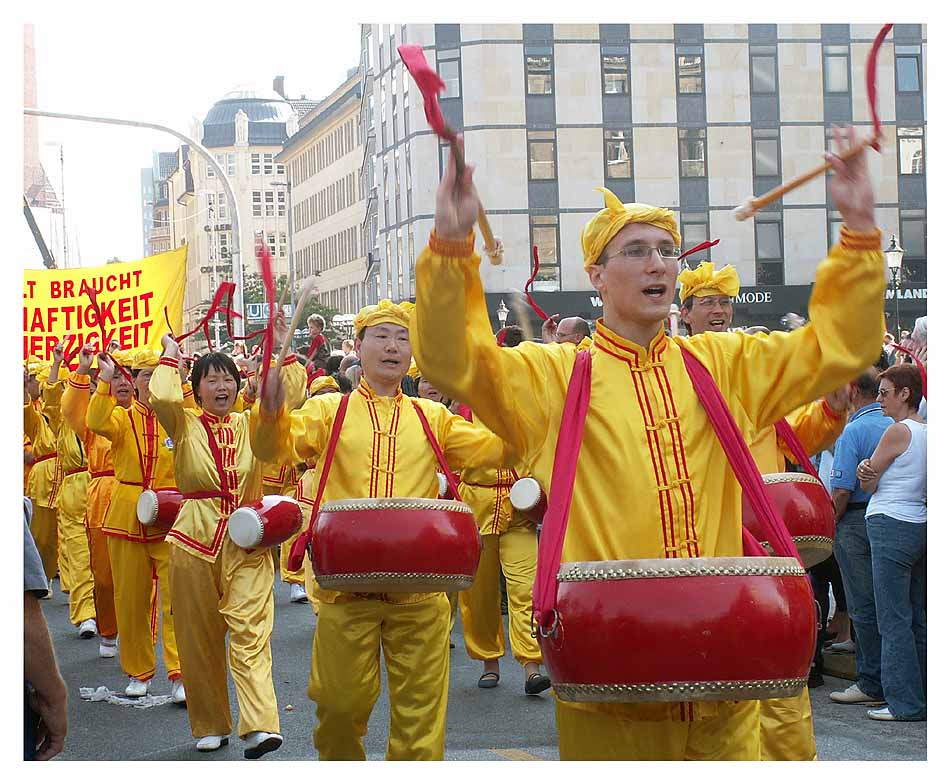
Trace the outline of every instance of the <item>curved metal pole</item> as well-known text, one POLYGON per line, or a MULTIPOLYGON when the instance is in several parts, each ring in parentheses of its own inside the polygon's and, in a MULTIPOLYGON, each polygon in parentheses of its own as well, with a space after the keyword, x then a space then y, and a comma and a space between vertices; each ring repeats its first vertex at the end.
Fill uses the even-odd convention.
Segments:
POLYGON ((241 226, 237 203, 232 187, 225 173, 210 151, 196 141, 172 128, 159 124, 140 121, 52 112, 25 107, 23 111, 27 115, 145 128, 169 133, 196 150, 212 168, 224 186, 233 219, 233 229, 235 240, 232 249, 232 276, 235 283, 234 305, 236 312, 244 316, 243 285, 243 266, 241 262, 241 226))

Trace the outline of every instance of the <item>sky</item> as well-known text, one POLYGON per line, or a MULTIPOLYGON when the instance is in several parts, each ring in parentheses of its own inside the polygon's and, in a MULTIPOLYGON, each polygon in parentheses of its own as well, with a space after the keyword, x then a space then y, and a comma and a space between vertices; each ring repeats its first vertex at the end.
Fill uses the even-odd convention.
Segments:
MULTIPOLYGON (((313 25, 268 24, 258 13, 236 11, 230 20, 196 18, 187 12, 164 12, 128 22, 104 13, 104 21, 84 26, 79 36, 75 26, 43 13, 34 14, 38 108, 50 111, 141 120, 166 125, 191 136, 192 117, 202 120, 214 102, 236 86, 248 83, 269 89, 276 74, 285 76, 285 93, 290 97, 324 98, 345 79, 347 70, 359 64, 360 30, 358 22, 325 20, 313 25)), ((61 144, 71 266, 77 264, 77 248, 83 266, 96 266, 115 256, 124 261, 143 257, 140 170, 152 164, 152 151, 174 151, 180 142, 172 136, 148 130, 41 117, 39 122, 40 156, 52 184, 59 192, 61 177, 59 150, 61 144)))

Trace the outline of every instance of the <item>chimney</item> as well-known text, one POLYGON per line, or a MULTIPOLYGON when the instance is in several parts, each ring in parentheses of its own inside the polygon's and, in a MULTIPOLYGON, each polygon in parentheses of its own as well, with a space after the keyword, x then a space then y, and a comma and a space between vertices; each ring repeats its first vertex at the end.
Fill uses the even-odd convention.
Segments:
POLYGON ((281 95, 281 97, 286 98, 284 90, 284 76, 280 75, 274 77, 273 83, 273 87, 274 91, 281 95))

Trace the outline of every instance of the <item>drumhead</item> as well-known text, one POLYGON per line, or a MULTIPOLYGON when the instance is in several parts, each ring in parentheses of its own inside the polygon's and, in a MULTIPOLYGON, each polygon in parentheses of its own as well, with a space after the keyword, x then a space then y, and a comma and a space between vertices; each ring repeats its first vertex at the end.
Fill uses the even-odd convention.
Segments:
POLYGON ((439 488, 439 496, 442 497, 448 494, 449 487, 448 482, 444 474, 438 471, 437 475, 439 488))
POLYGON ((157 495, 153 490, 145 489, 140 494, 137 500, 136 507, 136 514, 139 523, 146 526, 152 525, 156 522, 158 514, 158 499, 157 495))
POLYGON ((513 507, 521 511, 527 511, 532 509, 537 506, 541 499, 542 488, 535 478, 528 477, 520 479, 513 484, 510 491, 510 501, 513 507))
POLYGON ((264 530, 262 520, 255 510, 248 507, 240 507, 229 516, 228 525, 228 533, 233 542, 241 548, 254 548, 262 541, 264 530))

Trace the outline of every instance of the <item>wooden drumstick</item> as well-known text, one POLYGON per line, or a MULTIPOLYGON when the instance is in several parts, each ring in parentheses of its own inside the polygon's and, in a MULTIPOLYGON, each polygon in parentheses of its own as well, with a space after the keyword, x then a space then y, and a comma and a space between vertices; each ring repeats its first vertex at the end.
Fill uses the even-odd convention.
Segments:
MULTIPOLYGON (((482 204, 479 201, 478 210, 478 224, 485 243, 485 250, 492 265, 499 265, 503 263, 503 246, 500 241, 495 238, 482 204)), ((446 125, 445 130, 447 134, 451 135, 452 139, 450 144, 455 162, 457 177, 461 178, 464 173, 465 164, 464 153, 458 143, 456 133, 450 126, 446 125)))
POLYGON ((289 351, 292 341, 293 335, 302 319, 305 308, 317 281, 315 276, 310 276, 302 282, 299 298, 288 330, 281 347, 276 364, 276 367, 280 368, 289 351))
MULTIPOLYGON (((733 213, 737 221, 744 221, 765 206, 781 198, 788 193, 831 169, 833 165, 829 162, 822 164, 789 181, 778 186, 760 197, 751 197, 742 205, 734 209, 733 213)), ((846 151, 838 157, 843 161, 849 160, 864 149, 877 141, 876 137, 870 137, 857 146, 846 151)))

